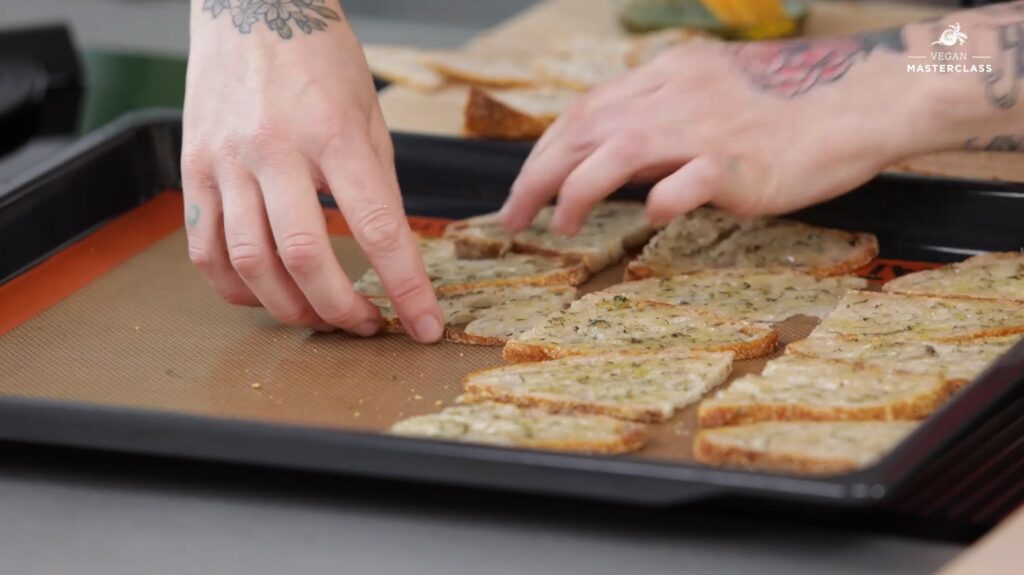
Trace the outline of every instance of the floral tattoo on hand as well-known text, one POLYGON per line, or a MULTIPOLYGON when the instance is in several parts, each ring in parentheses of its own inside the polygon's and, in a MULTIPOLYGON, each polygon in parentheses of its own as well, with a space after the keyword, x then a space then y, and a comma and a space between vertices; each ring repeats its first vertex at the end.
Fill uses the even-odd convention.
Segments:
POLYGON ((270 30, 277 33, 281 39, 290 39, 293 35, 293 25, 307 35, 326 29, 329 20, 340 21, 339 12, 325 6, 326 0, 204 0, 203 11, 209 11, 215 19, 223 12, 229 13, 234 26, 243 34, 251 33, 253 26, 262 20, 270 30))

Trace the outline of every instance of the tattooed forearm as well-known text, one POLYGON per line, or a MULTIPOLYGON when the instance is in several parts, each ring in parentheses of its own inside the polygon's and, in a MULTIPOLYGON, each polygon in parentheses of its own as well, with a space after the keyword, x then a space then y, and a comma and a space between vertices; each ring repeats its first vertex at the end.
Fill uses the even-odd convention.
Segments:
POLYGON ((339 12, 326 6, 326 0, 203 0, 203 10, 211 13, 215 19, 222 13, 227 12, 231 17, 233 24, 240 33, 247 34, 261 21, 282 39, 290 39, 293 35, 293 26, 308 35, 326 29, 329 21, 340 21, 339 12))
POLYGON ((1014 152, 1024 152, 1024 135, 1007 135, 998 135, 990 140, 975 138, 971 138, 965 144, 965 149, 975 151, 1014 152))
POLYGON ((755 88, 789 98, 804 94, 818 86, 837 82, 857 63, 863 61, 873 52, 880 49, 896 53, 906 52, 902 27, 868 33, 854 37, 811 41, 790 41, 743 44, 735 51, 735 61, 738 67, 749 79, 755 88))
MULTIPOLYGON (((1008 22, 995 25, 997 45, 997 53, 993 59, 991 72, 985 75, 985 91, 988 101, 994 106, 1001 109, 1009 109, 1016 105, 1020 97, 1021 85, 1024 80, 1024 18, 1013 22, 1008 22)), ((1024 16, 1024 2, 1016 5, 1024 16)))

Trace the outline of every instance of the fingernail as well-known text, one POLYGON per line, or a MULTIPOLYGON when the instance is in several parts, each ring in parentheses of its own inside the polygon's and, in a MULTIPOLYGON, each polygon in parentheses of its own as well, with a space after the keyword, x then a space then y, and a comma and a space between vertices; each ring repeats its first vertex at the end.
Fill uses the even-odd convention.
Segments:
POLYGON ((375 335, 379 329, 379 325, 377 322, 368 320, 357 325, 353 330, 353 332, 362 337, 369 337, 375 335))
POLYGON ((418 340, 425 342, 433 342, 439 340, 443 333, 443 328, 439 320, 432 315, 424 315, 417 319, 414 324, 414 330, 418 340))

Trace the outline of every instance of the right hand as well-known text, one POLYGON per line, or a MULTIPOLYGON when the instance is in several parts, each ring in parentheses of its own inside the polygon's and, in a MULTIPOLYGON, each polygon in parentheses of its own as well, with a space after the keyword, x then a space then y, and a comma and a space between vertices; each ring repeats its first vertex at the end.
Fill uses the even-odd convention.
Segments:
POLYGON ((358 242, 378 273, 406 330, 420 342, 433 342, 442 336, 441 313, 405 215, 394 169, 392 145, 359 43, 339 12, 320 4, 319 8, 337 14, 338 20, 317 16, 310 7, 299 10, 326 23, 325 29, 303 34, 294 13, 281 23, 290 27, 290 39, 270 29, 263 14, 247 31, 238 7, 215 18, 195 0, 184 117, 183 182, 190 258, 222 297, 233 304, 261 306, 283 323, 329 331, 337 327, 362 336, 374 335, 381 324, 377 308, 354 291, 331 249, 317 190, 331 191, 358 242))

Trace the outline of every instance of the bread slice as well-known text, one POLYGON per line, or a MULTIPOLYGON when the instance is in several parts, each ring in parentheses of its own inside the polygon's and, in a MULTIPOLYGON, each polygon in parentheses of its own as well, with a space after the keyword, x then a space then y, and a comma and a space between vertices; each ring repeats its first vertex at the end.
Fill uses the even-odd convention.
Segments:
POLYGON ((364 44, 363 49, 370 70, 373 75, 390 83, 406 86, 419 90, 428 92, 435 91, 445 85, 446 81, 445 77, 422 62, 426 52, 418 49, 401 46, 381 44, 364 44))
MULTIPOLYGON (((454 241, 444 239, 431 239, 421 238, 420 245, 426 271, 437 293, 457 293, 482 287, 515 286, 579 285, 590 277, 586 267, 579 262, 557 257, 535 254, 510 254, 501 258, 472 260, 457 259, 454 241)), ((356 291, 369 297, 382 297, 386 295, 378 274, 371 267, 355 284, 356 291)))
POLYGON ((452 441, 487 444, 508 447, 604 454, 621 454, 641 449, 647 440, 643 425, 598 415, 565 415, 553 414, 541 409, 522 408, 505 404, 486 403, 450 407, 439 413, 412 417, 399 422, 390 429, 392 434, 452 441))
POLYGON ((917 427, 917 422, 900 421, 896 422, 770 422, 732 427, 724 427, 699 431, 695 441, 694 452, 697 460, 709 465, 745 468, 785 473, 821 475, 846 473, 872 465, 903 441, 917 427))
MULTIPOLYGON (((443 313, 448 338, 457 342, 490 345, 499 345, 505 342, 504 333, 519 333, 540 322, 569 305, 577 296, 576 288, 568 286, 521 286, 513 285, 485 287, 439 294, 438 301, 443 313), (465 332, 470 326, 474 326, 469 335, 465 332)), ((384 319, 384 331, 390 333, 404 333, 404 329, 400 322, 390 301, 383 297, 371 297, 370 301, 378 307, 384 319)))
POLYGON ((875 366, 791 355, 770 361, 761 374, 748 375, 738 379, 699 405, 698 417, 701 426, 712 427, 770 421, 888 420, 922 419, 942 405, 955 390, 944 378, 933 374, 912 374, 875 366))
POLYGON ((877 239, 872 235, 819 227, 788 220, 771 218, 741 219, 710 208, 702 208, 676 219, 647 246, 639 259, 631 263, 627 271, 627 279, 638 279, 655 276, 669 276, 712 268, 745 267, 788 267, 814 275, 827 276, 847 274, 869 263, 878 253, 877 239))
POLYGON ((538 79, 532 69, 528 59, 490 54, 458 52, 439 52, 425 55, 422 60, 425 65, 452 81, 478 86, 501 88, 509 88, 533 86, 538 84, 538 79))
POLYGON ((504 229, 495 213, 450 223, 444 236, 455 242, 457 253, 462 257, 492 257, 510 251, 552 255, 581 260, 590 272, 596 272, 620 261, 628 251, 640 247, 654 232, 647 222, 643 204, 635 202, 606 201, 596 205, 589 215, 586 223, 577 235, 568 238, 551 230, 554 207, 548 206, 541 210, 528 228, 514 235, 504 229))
POLYGON ((679 27, 649 33, 636 36, 632 39, 630 51, 626 56, 627 65, 631 67, 639 66, 652 61, 663 52, 677 45, 685 43, 694 43, 715 42, 720 41, 717 37, 700 29, 679 27))
POLYGON ((570 105, 579 94, 575 91, 548 87, 499 90, 494 90, 472 87, 464 111, 464 128, 467 135, 481 138, 519 140, 531 140, 539 138, 543 133, 570 105))
POLYGON ((962 262, 936 269, 916 272, 891 281, 883 286, 883 290, 887 292, 917 295, 950 296, 983 299, 1010 300, 1024 302, 1024 253, 1018 252, 986 253, 972 257, 962 262))
MULTIPOLYGON (((577 289, 569 287, 524 288, 513 288, 501 294, 502 288, 490 288, 494 294, 492 298, 497 304, 480 310, 465 326, 454 324, 445 329, 446 339, 460 343, 497 346, 505 344, 510 338, 525 332, 542 323, 550 317, 568 307, 577 296, 577 289)), ((456 295, 441 298, 445 300, 460 296, 456 295)))
POLYGON ((514 362, 539 361, 579 355, 594 355, 611 352, 631 352, 646 353, 671 350, 710 351, 733 351, 739 360, 768 354, 774 349, 778 334, 772 329, 728 318, 693 308, 631 299, 623 295, 589 294, 573 303, 568 309, 530 330, 511 339, 505 346, 503 354, 506 360, 514 362))
POLYGON ((935 374, 944 378, 955 387, 959 389, 972 381, 1021 339, 1020 335, 1005 336, 989 339, 972 340, 954 343, 890 340, 870 338, 860 338, 818 334, 812 337, 791 343, 786 348, 786 354, 808 356, 874 365, 919 374, 935 374))
POLYGON ((654 354, 631 354, 617 353, 587 357, 576 357, 537 363, 518 364, 469 374, 464 380, 465 402, 494 401, 528 407, 539 407, 557 412, 602 414, 640 422, 661 422, 670 418, 676 410, 696 402, 711 389, 725 381, 731 371, 733 353, 696 353, 672 351, 654 354))
POLYGON ((1024 302, 932 297, 863 291, 854 291, 847 294, 832 313, 811 333, 815 336, 845 336, 874 338, 887 341, 921 341, 954 342, 1024 333, 1024 302))
POLYGON ((664 277, 676 275, 685 271, 697 271, 692 264, 693 259, 738 230, 749 222, 718 209, 702 207, 676 218, 667 226, 656 234, 644 248, 639 258, 631 262, 626 271, 626 281, 655 277, 664 277), (686 269, 681 269, 677 262, 688 262, 686 269))
POLYGON ((626 71, 629 66, 629 57, 635 48, 633 39, 586 35, 574 35, 565 39, 548 54, 538 58, 533 63, 534 72, 545 82, 571 90, 586 91, 626 71))
POLYGON ((828 314, 849 290, 867 288, 867 280, 848 276, 821 278, 788 269, 726 268, 664 278, 653 278, 616 285, 604 291, 608 293, 623 294, 633 298, 679 305, 692 305, 711 312, 748 321, 766 323, 780 322, 799 315, 821 318, 828 314))

